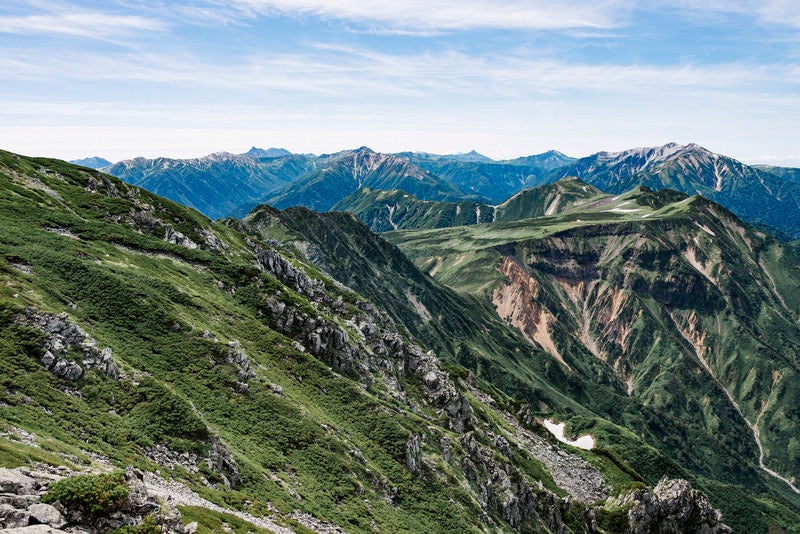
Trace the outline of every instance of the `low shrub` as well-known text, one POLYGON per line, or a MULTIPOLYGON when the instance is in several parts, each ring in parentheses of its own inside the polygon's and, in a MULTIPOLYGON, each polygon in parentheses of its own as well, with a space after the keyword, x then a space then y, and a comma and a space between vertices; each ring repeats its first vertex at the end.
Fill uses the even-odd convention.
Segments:
POLYGON ((113 510, 118 507, 128 495, 130 490, 126 482, 124 472, 116 471, 108 474, 88 475, 80 475, 66 478, 52 484, 42 498, 42 502, 48 503, 59 502, 67 508, 73 507, 81 509, 91 514, 96 514, 113 510))

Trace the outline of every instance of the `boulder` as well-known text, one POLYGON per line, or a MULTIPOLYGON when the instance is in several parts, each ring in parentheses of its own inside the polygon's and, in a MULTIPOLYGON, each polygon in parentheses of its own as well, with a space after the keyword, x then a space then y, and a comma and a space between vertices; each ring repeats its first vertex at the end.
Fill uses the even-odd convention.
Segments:
POLYGON ((35 493, 38 485, 34 479, 21 473, 17 470, 13 470, 5 468, 0 468, 0 490, 4 493, 11 493, 19 495, 30 495, 35 493))
POLYGON ((28 511, 30 514, 30 522, 42 524, 57 528, 63 527, 66 523, 66 521, 62 515, 54 506, 43 503, 39 503, 28 506, 28 511))
POLYGON ((26 511, 17 509, 7 504, 0 504, 0 526, 4 530, 8 528, 13 528, 27 526, 29 522, 30 513, 26 511))

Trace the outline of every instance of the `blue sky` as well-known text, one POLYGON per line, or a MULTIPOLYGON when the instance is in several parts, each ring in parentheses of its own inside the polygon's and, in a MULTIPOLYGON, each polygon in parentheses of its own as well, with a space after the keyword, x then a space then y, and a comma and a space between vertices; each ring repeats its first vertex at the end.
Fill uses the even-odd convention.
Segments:
POLYGON ((4 0, 0 6, 0 149, 71 159, 96 154, 115 161, 137 155, 191 157, 221 150, 241 153, 253 146, 280 146, 296 152, 320 153, 366 145, 380 151, 421 150, 440 153, 478 151, 499 159, 558 149, 576 157, 602 150, 692 142, 745 161, 800 165, 800 3, 795 0, 564 0, 408 0, 192 0, 158 1, 4 0))

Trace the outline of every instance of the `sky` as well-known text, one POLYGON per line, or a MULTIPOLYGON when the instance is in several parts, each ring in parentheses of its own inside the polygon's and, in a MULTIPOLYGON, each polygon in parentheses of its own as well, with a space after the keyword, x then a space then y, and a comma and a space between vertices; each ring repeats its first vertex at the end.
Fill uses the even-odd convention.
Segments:
POLYGON ((114 161, 139 156, 199 157, 216 151, 245 152, 251 147, 281 147, 301 153, 328 153, 365 145, 382 152, 413 150, 440 153, 477 151, 499 160, 555 149, 578 158, 598 151, 691 142, 746 162, 800 166, 800 3, 795 0, 325 0, 2 0, 0 8, 0 148, 28 155, 73 159, 96 155, 114 161))

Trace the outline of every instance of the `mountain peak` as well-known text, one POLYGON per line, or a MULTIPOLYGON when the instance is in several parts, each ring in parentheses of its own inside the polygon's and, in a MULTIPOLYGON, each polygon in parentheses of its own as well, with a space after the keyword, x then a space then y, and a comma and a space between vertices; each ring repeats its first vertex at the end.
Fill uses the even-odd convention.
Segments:
POLYGON ((270 158, 288 156, 292 154, 290 151, 283 148, 277 148, 273 147, 266 149, 258 148, 253 145, 250 150, 241 155, 245 155, 255 159, 260 158, 270 158))
POLYGON ((112 162, 104 158, 97 156, 93 156, 75 160, 71 160, 70 163, 96 169, 104 168, 112 165, 112 162))

